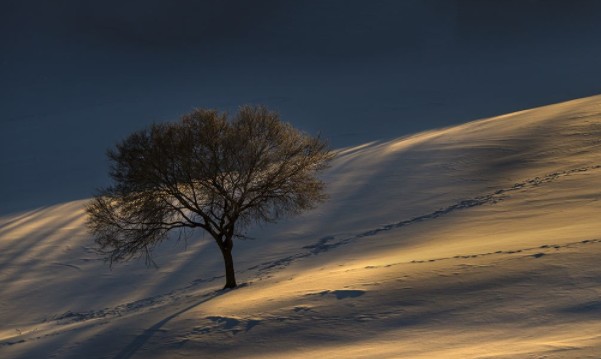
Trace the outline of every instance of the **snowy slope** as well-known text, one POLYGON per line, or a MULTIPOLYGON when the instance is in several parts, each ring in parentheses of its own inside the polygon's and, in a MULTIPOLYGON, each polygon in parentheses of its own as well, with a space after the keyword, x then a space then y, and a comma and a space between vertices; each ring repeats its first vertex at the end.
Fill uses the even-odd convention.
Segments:
POLYGON ((234 252, 241 289, 218 293, 223 281, 220 255, 214 244, 200 232, 186 243, 165 243, 157 252, 158 269, 148 269, 139 261, 109 268, 93 253, 91 241, 84 227, 83 200, 2 217, 0 230, 0 358, 156 358, 213 357, 276 358, 288 357, 361 358, 514 358, 543 356, 547 358, 598 357, 601 352, 601 269, 597 264, 601 249, 601 95, 430 131, 386 142, 375 142, 341 150, 327 177, 331 199, 313 212, 278 224, 253 229, 248 235, 256 239, 237 242, 234 252))

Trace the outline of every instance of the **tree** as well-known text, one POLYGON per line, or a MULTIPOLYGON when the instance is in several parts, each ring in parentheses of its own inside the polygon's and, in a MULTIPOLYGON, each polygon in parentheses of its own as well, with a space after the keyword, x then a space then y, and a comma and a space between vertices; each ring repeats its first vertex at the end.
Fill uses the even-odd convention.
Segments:
POLYGON ((279 115, 261 106, 243 106, 231 120, 226 114, 211 110, 199 109, 182 117, 180 122, 157 124, 132 134, 107 152, 111 165, 109 174, 113 182, 111 186, 101 189, 87 205, 88 225, 100 250, 110 262, 127 260, 143 255, 149 263, 154 246, 166 239, 172 231, 186 235, 189 229, 200 228, 209 233, 218 245, 224 259, 226 279, 224 289, 237 287, 232 252, 235 237, 243 236, 243 229, 252 223, 273 222, 286 215, 297 214, 314 206, 325 199, 324 184, 317 176, 334 156, 322 139, 308 135, 281 121, 279 115))

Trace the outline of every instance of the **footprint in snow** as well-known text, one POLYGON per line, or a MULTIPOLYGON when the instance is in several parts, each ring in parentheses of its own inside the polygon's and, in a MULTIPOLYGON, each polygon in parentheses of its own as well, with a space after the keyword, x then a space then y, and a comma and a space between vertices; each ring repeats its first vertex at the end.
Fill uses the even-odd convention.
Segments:
POLYGON ((366 292, 362 290, 337 290, 329 291, 331 290, 326 290, 319 293, 318 294, 322 296, 329 295, 333 295, 339 300, 349 298, 355 298, 361 296, 366 292))
POLYGON ((193 332, 202 334, 206 333, 215 332, 229 332, 233 334, 236 334, 240 332, 247 332, 256 326, 261 323, 261 320, 255 319, 240 319, 228 317, 216 316, 210 316, 205 319, 209 320, 214 324, 207 327, 202 327, 194 328, 193 332))

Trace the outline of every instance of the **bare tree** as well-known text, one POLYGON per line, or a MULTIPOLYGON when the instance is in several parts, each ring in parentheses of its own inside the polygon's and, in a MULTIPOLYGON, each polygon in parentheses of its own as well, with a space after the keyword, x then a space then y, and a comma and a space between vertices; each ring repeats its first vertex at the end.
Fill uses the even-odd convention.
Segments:
POLYGON ((187 229, 201 228, 210 234, 217 244, 224 258, 226 278, 225 288, 235 288, 236 283, 232 251, 235 237, 242 236, 242 231, 247 225, 258 222, 272 222, 286 215, 299 213, 324 200, 324 183, 315 176, 325 168, 334 156, 322 139, 310 136, 281 121, 279 115, 261 106, 243 106, 231 120, 226 114, 199 108, 175 123, 156 124, 147 129, 132 134, 107 153, 111 162, 110 175, 113 185, 101 190, 87 205, 88 225, 100 249, 111 262, 127 260, 139 256, 145 256, 148 262, 154 246, 167 238, 170 231, 177 230, 180 235, 187 229))

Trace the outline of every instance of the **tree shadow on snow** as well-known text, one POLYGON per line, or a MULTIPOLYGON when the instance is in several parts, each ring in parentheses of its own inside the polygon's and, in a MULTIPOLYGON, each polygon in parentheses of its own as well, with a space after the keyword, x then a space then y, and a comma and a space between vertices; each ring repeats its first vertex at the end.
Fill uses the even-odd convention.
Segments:
POLYGON ((159 331, 166 324, 172 320, 194 308, 215 298, 228 292, 228 290, 219 290, 206 295, 200 300, 168 316, 156 323, 139 335, 116 355, 115 354, 114 359, 128 359, 133 357, 139 349, 141 349, 155 333, 159 331))

